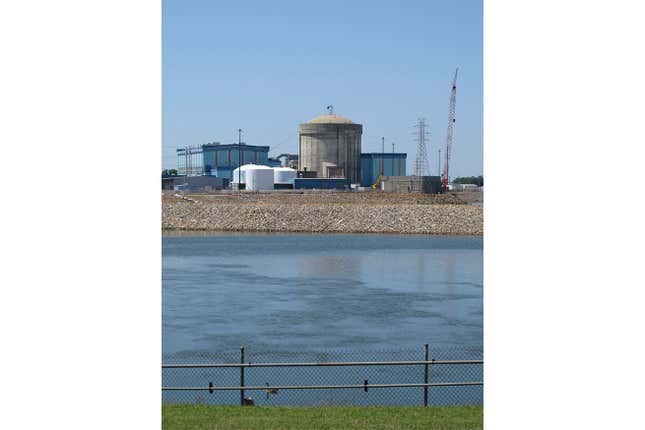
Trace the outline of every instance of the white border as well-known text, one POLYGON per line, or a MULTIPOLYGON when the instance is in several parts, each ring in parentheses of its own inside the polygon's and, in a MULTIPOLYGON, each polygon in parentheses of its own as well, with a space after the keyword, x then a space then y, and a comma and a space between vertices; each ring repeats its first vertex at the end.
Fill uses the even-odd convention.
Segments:
POLYGON ((638 428, 644 370, 636 362, 642 353, 642 223, 641 196, 632 186, 642 182, 638 174, 642 169, 643 56, 642 7, 640 2, 541 1, 529 2, 490 0, 485 2, 484 48, 485 108, 485 299, 485 426, 490 429, 601 428, 638 428))
POLYGON ((3 349, 0 379, 3 387, 3 428, 160 428, 160 334, 161 328, 159 194, 161 127, 161 4, 157 1, 122 1, 98 2, 64 1, 3 2, 0 12, 1 63, 0 70, 0 106, 3 178, 1 219, 3 252, 1 276, 0 321, 3 349))
MULTIPOLYGON (((0 315, 4 347, 0 378, 5 395, 3 422, 7 428, 160 428, 160 265, 159 204, 161 60, 161 4, 156 1, 131 2, 33 1, 3 5, 0 15, 0 38, 3 42, 0 75, 0 106, 3 180, 1 222, 3 228, 0 315)), ((638 428, 643 370, 638 360, 642 351, 642 212, 640 208, 643 132, 642 8, 639 2, 552 1, 530 2, 487 0, 485 4, 485 379, 486 428, 638 428)))

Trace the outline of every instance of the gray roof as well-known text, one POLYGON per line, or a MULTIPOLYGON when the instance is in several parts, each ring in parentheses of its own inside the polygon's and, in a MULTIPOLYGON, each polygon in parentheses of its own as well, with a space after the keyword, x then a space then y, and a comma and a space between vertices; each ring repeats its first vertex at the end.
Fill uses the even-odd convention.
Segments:
POLYGON ((351 120, 340 115, 334 114, 324 114, 326 115, 321 115, 309 121, 308 124, 354 124, 351 120))

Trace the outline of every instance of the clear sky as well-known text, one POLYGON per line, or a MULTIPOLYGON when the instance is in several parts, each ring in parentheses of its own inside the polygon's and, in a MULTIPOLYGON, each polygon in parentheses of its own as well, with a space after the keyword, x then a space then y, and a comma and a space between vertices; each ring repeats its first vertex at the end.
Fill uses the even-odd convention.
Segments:
POLYGON ((450 177, 482 174, 483 102, 482 0, 362 1, 261 1, 163 0, 163 168, 176 168, 175 148, 215 141, 236 143, 238 127, 243 129, 243 141, 249 144, 270 145, 270 157, 284 152, 297 153, 297 125, 324 113, 327 105, 333 105, 335 112, 363 125, 362 152, 381 152, 381 136, 385 137, 386 151, 391 151, 393 141, 397 152, 408 152, 408 173, 412 172, 416 155, 413 127, 418 117, 426 117, 430 124, 428 151, 431 173, 436 175, 438 151, 445 143, 451 82, 455 68, 459 67, 455 126, 450 177))

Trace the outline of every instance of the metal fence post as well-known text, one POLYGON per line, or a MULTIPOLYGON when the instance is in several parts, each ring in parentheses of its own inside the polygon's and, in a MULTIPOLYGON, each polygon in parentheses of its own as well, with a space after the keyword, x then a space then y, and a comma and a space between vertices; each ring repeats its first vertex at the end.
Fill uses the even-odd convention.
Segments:
MULTIPOLYGON (((424 407, 428 406, 428 385, 424 386, 424 407)), ((429 353, 428 344, 424 344, 424 361, 428 362, 429 358, 429 353)), ((424 366, 424 384, 428 384, 428 365, 427 362, 424 366)))
MULTIPOLYGON (((244 368, 242 365, 240 368, 240 387, 244 387, 244 368)), ((240 364, 244 364, 244 346, 243 346, 241 347, 240 348, 240 364)), ((244 389, 240 389, 240 405, 243 406, 244 404, 244 389)))

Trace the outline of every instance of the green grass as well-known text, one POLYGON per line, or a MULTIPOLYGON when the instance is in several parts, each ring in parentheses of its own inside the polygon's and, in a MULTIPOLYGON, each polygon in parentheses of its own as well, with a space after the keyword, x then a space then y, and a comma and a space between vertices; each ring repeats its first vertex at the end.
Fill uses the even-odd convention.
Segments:
POLYGON ((454 430, 481 429, 483 425, 483 406, 427 407, 335 407, 331 406, 319 407, 258 407, 195 405, 171 405, 167 404, 162 406, 162 422, 164 430, 186 429, 207 430, 279 430, 305 429, 312 430, 391 429, 428 430, 454 430))

